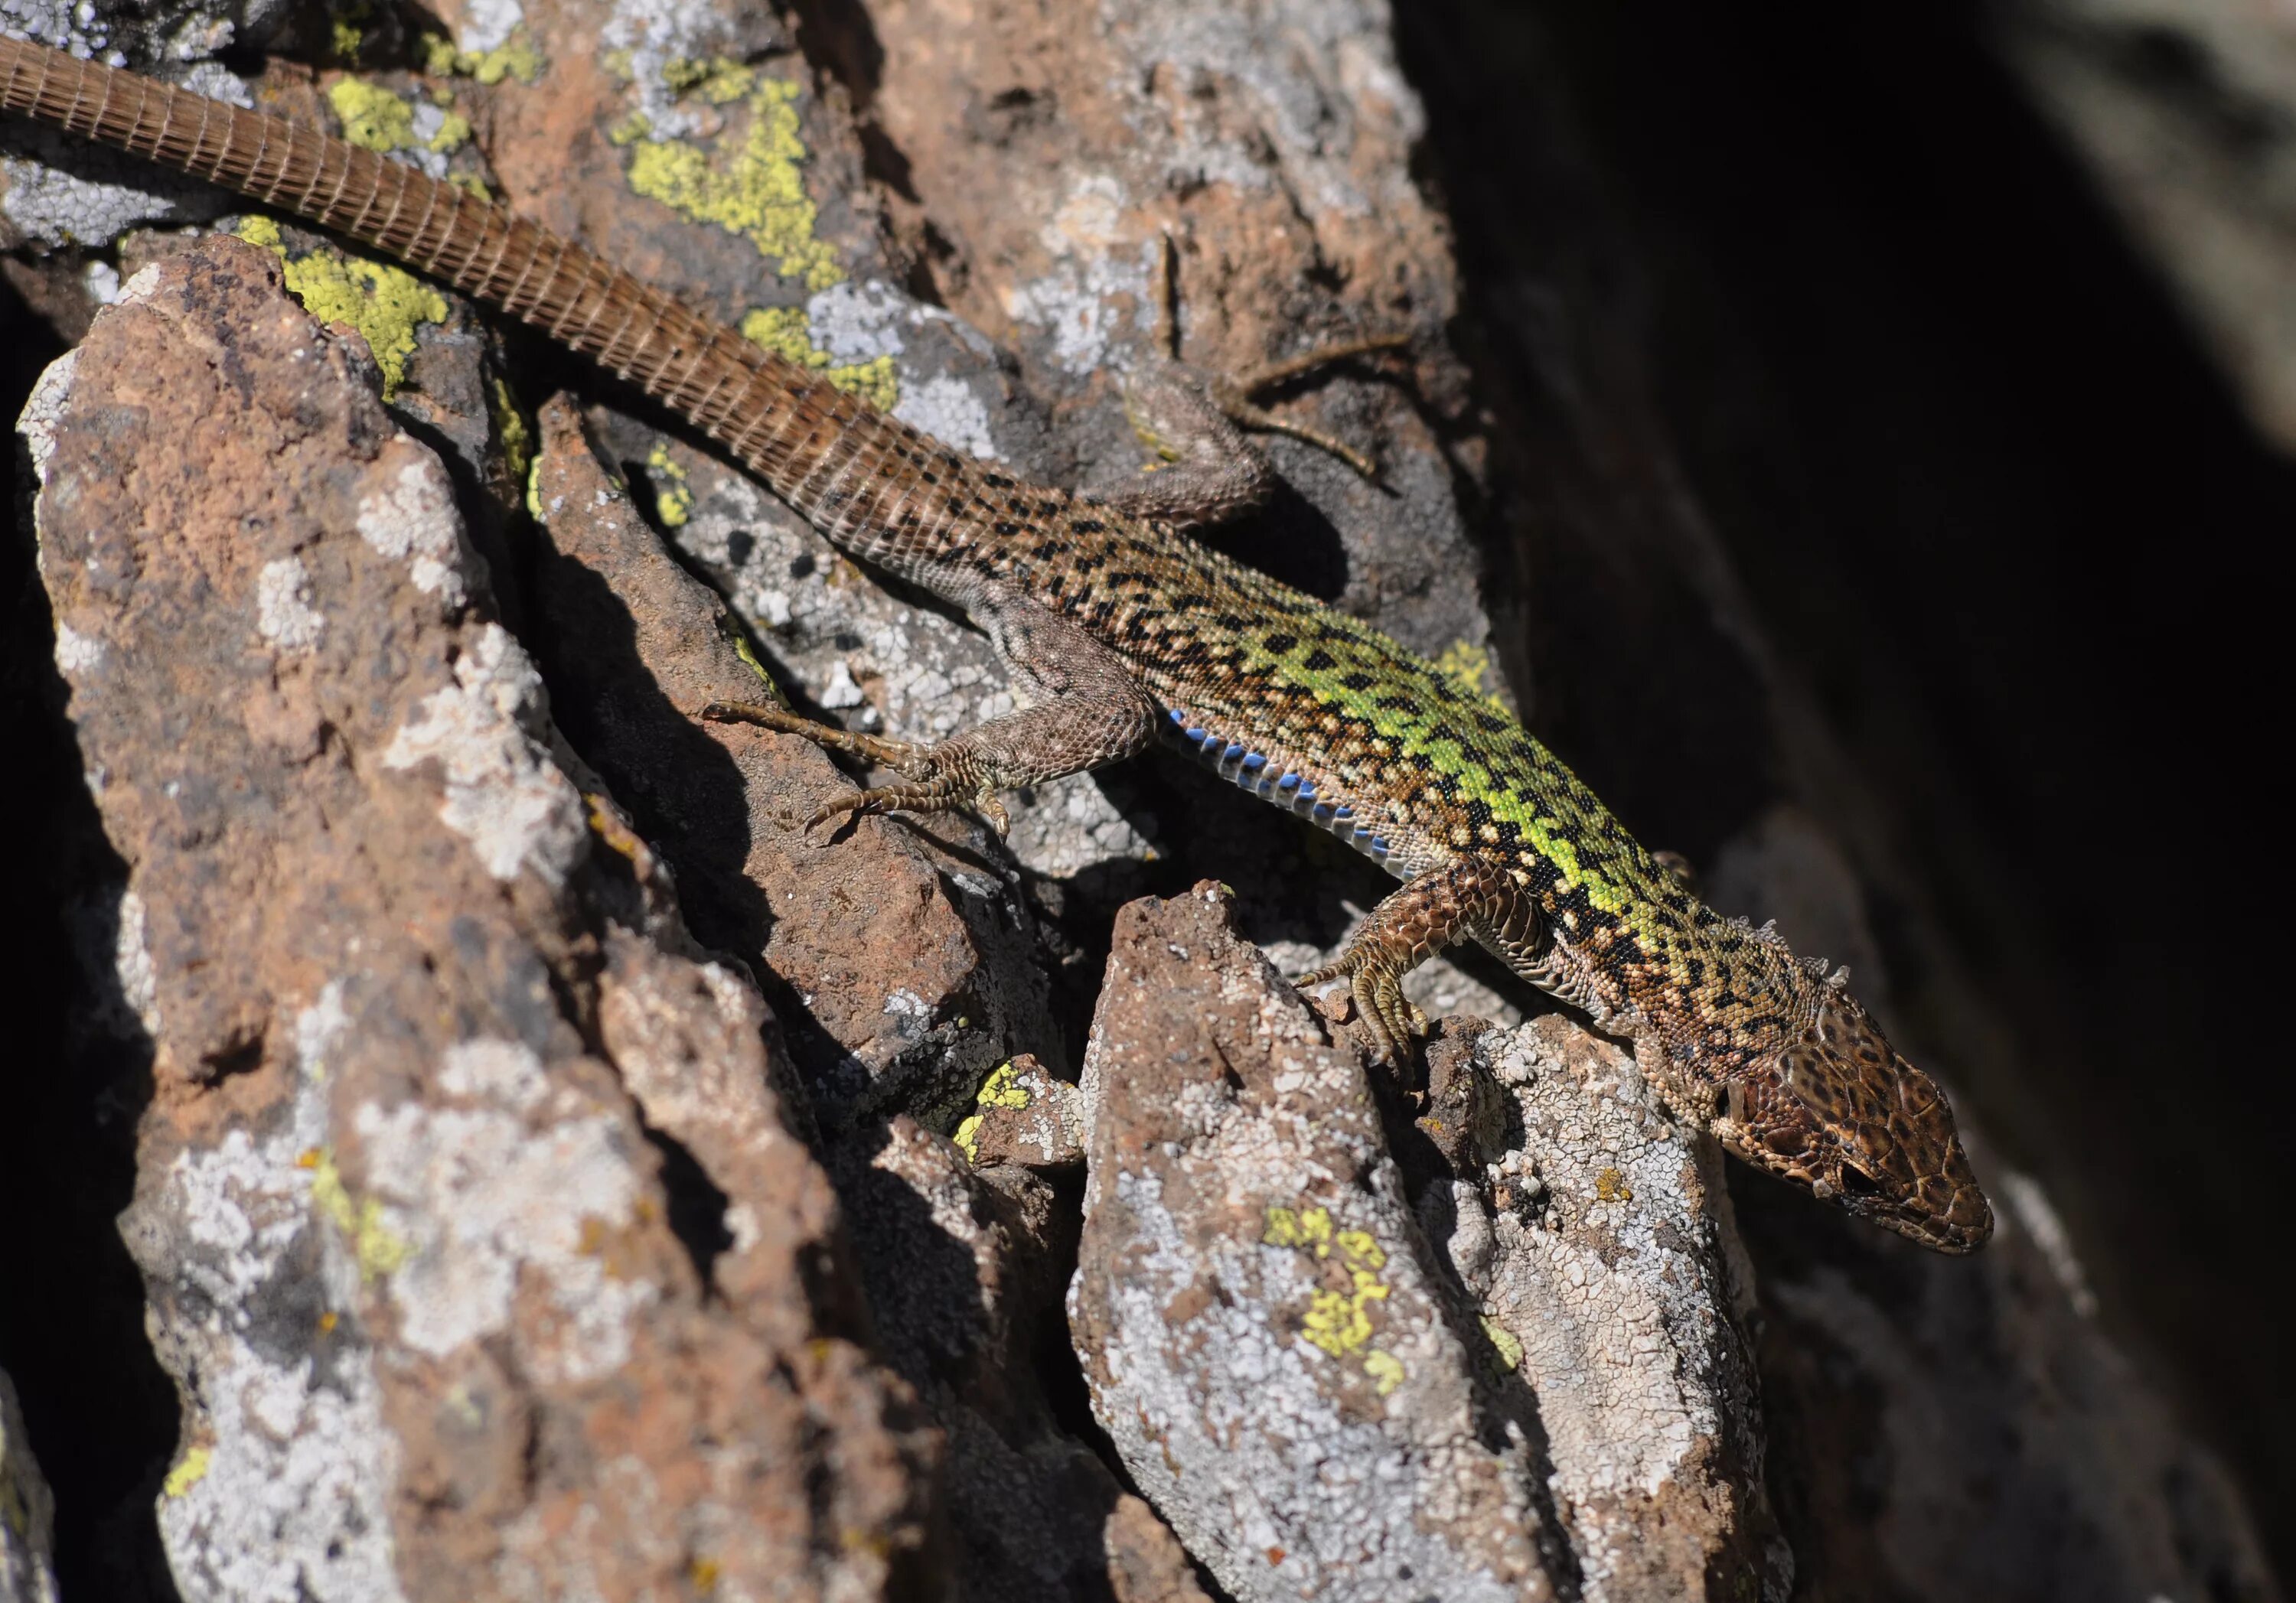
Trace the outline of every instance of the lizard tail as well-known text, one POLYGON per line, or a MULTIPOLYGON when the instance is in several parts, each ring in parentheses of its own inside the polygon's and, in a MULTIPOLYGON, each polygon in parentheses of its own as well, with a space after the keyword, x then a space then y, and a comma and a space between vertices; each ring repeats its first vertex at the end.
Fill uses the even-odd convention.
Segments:
POLYGON ((914 429, 570 241, 491 201, 285 119, 240 108, 39 44, 0 37, 0 106, 236 191, 381 251, 541 330, 679 412, 721 444, 833 540, 869 555, 871 525, 883 528, 883 493, 898 491, 936 449, 914 429))

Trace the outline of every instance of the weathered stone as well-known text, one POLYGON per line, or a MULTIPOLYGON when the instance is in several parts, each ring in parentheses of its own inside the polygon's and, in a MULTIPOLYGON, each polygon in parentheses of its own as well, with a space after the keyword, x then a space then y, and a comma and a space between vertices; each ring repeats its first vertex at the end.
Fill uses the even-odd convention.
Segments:
POLYGON ((53 1566, 53 1499, 29 1448, 14 1389, 5 1371, 0 1370, 0 1603, 55 1603, 58 1596, 53 1566))
POLYGON ((958 1594, 988 1603, 1131 1596, 1195 1600, 1202 1597, 1178 1542, 1084 1444, 1056 1424, 1040 1371, 1042 1354, 1062 1351, 1062 1286, 1075 1256, 1075 1207, 1042 1180, 1013 1167, 977 1173, 953 1144, 901 1116, 876 1133, 847 1141, 834 1160, 841 1193, 847 1199, 886 1359, 915 1386, 948 1436, 947 1493, 958 1594))
POLYGON ((1332 1044, 1316 1015, 1231 928, 1226 896, 1209 884, 1170 902, 1134 904, 1120 914, 1085 1084, 1090 1135, 1085 1233, 1069 1314, 1098 1417, 1134 1479, 1225 1589, 1240 1599, 1540 1599, 1554 1595, 1540 1563, 1534 1415, 1496 1401, 1476 1376, 1491 1350, 1447 1287, 1404 1198, 1357 1053, 1332 1044))
POLYGON ((976 1093, 974 1112, 957 1127, 953 1139, 972 1162, 980 1166, 1007 1164, 1044 1170, 1073 1168, 1084 1162, 1084 1112, 1078 1087, 1054 1077, 1035 1058, 1023 1053, 993 1073, 976 1093))
POLYGON ((638 1592, 703 1584, 808 1597, 897 1591, 926 1542, 930 1454, 903 1388, 864 1353, 832 1194, 770 1088, 762 1002, 734 972, 649 938, 668 896, 603 797, 586 803, 524 652, 478 605, 479 581, 439 461, 390 421, 362 353, 292 305, 267 252, 221 240, 146 271, 41 386, 23 425, 38 478, 37 529, 72 716, 107 834, 126 863, 116 983, 153 1041, 160 1084, 142 1135, 140 1195, 124 1226, 149 1280, 154 1342, 184 1393, 184 1444, 159 1510, 168 1558, 187 1596, 352 1598, 638 1592))
POLYGON ((611 784, 677 873, 696 931, 711 945, 744 955, 773 980, 820 1120, 835 1129, 890 1106, 952 1120, 994 1067, 1018 1050, 1051 1050, 1044 982, 1029 940, 1030 920, 1005 874, 980 862, 980 826, 955 819, 939 833, 882 816, 808 830, 807 820, 852 785, 818 748, 795 737, 697 719, 710 699, 753 700, 774 693, 745 663, 718 598, 674 561, 590 446, 574 411, 562 399, 544 408, 532 500, 546 547, 531 580, 539 653, 568 735, 611 784))
POLYGON ((1587 1599, 1785 1598, 1793 1571, 1763 1490, 1761 1414, 1753 1358, 1737 1320, 1753 1304, 1711 1141, 1684 1139, 1625 1050, 1552 1014, 1514 1029, 1478 1034, 1472 1059, 1505 1101, 1503 1139, 1482 1147, 1480 1163, 1423 1207, 1519 1377, 1536 1395, 1556 1516, 1570 1539, 1587 1599))
MULTIPOLYGON (((1965 1111, 1960 1118, 1973 1164, 1998 1204, 1996 1238, 1974 1260, 1947 1260, 1872 1233, 1757 1176, 1741 1174, 1734 1188, 1765 1315, 1759 1356, 1771 1430, 1770 1483, 1794 1541, 1800 1596, 1858 1600, 2029 1594, 2117 1599, 2198 1597, 2267 1603, 2284 1595, 2223 1462, 2179 1420, 2162 1385, 2099 1326, 2097 1300, 2072 1239, 2039 1181, 2012 1167, 1965 1111)), ((1797 943, 1862 956, 1861 994, 1891 994, 1854 873, 1813 819, 1785 809, 1767 814, 1720 854, 1714 878, 1797 943)))

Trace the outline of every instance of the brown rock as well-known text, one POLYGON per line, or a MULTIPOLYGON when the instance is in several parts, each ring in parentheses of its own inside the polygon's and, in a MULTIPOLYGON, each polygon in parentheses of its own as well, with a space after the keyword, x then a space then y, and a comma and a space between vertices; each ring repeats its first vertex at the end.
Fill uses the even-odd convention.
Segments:
POLYGON ((956 821, 948 844, 905 820, 874 817, 808 830, 805 821, 853 785, 809 742, 752 727, 699 722, 699 709, 713 699, 754 700, 772 694, 740 656, 721 602, 672 560, 591 447, 571 407, 560 399, 545 407, 532 494, 546 547, 532 582, 541 656, 569 736, 631 807, 643 834, 660 848, 684 887, 697 931, 712 945, 743 954, 774 979, 821 1119, 834 1129, 888 1106, 952 1116, 997 1063, 1029 1047, 1048 1050, 1044 980, 1028 940, 1029 915, 1002 879, 980 871, 977 826, 956 821))
POLYGON ((1074 1199, 1015 1166, 977 1172, 954 1145, 902 1116, 874 1135, 853 1137, 838 1152, 837 1171, 879 1321, 882 1351, 918 1391, 948 1436, 947 1493, 957 1594, 984 1603, 1135 1597, 1196 1600, 1203 1597, 1177 1540, 1139 1500, 1124 1493, 1105 1464, 1056 1422, 1042 1374, 1044 1354, 1065 1352, 1061 1291, 1076 1256, 1074 1199))
POLYGON ((958 1126, 953 1139, 972 1162, 980 1166, 1009 1164, 1045 1171, 1071 1169, 1085 1162, 1084 1113, 1078 1087, 1054 1077, 1033 1056, 1022 1053, 994 1072, 976 1093, 975 1111, 958 1126))
POLYGON ((187 1592, 394 1597, 640 1592, 708 1583, 811 1597, 895 1592, 923 1551, 931 1454, 901 1388, 859 1348, 832 1198, 770 1088, 762 1003, 736 974, 642 936, 668 894, 612 843, 626 829, 605 810, 592 827, 525 653, 487 614, 444 471, 380 409, 361 348, 322 329, 284 295, 274 257, 224 239, 148 270, 43 384, 24 425, 42 487, 36 511, 70 711, 108 835, 126 863, 116 981, 153 1042, 160 1083, 142 1136, 140 1194, 125 1226, 149 1280, 155 1342, 184 1393, 184 1448, 159 1514, 169 1560, 187 1592), (672 1230, 698 1192, 726 1239, 672 1230))
POLYGON ((1069 1313, 1097 1415, 1136 1483, 1225 1589, 1239 1599, 1546 1598, 1531 1414, 1488 1394, 1457 1305, 1404 1198, 1357 1054, 1331 1043, 1316 1015, 1230 928, 1226 896, 1209 883, 1169 902, 1134 904, 1120 915, 1085 1086, 1090 1129, 1085 1235, 1069 1313))

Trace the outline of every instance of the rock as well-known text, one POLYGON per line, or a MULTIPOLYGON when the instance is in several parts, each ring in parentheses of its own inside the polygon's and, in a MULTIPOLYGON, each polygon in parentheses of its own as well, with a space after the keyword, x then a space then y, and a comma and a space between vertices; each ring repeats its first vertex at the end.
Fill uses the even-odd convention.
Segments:
POLYGON ((56 1603, 58 1594, 53 1565, 54 1501, 29 1447, 14 1388, 4 1370, 0 1370, 0 1603, 56 1603))
POLYGON ((1043 1354, 1066 1352, 1061 1292, 1076 1256, 1074 1198, 1014 1167, 976 1172, 954 1144, 899 1116, 877 1133, 842 1143, 835 1159, 888 1362, 915 1387, 948 1437, 947 1486, 957 1593, 988 1603, 1132 1596, 1193 1600, 1203 1599, 1179 1541, 1139 1499, 1125 1493, 1106 1465, 1054 1418, 1043 1354))
POLYGON ((806 820, 852 785, 818 748, 793 736, 698 720, 708 701, 772 695, 744 660, 718 599, 672 560, 633 505, 622 482, 600 463, 570 406, 556 400, 544 409, 532 495, 545 548, 532 578, 539 654, 570 737, 632 808, 643 836, 658 846, 683 884, 696 929, 711 945, 742 954, 771 977, 819 1119, 834 1130, 891 1106, 951 1121, 994 1067, 1019 1050, 1056 1051, 1026 910, 1005 873, 982 865, 984 828, 959 817, 938 836, 906 821, 872 817, 837 828, 806 829, 806 820))
POLYGON ((2296 270, 2287 239, 2296 214, 2296 44, 2284 17, 2218 0, 2169 4, 2154 0, 2016 0, 1992 8, 1988 20, 2004 57, 2082 159, 2141 247, 2172 286, 2258 428, 2284 452, 2296 451, 2296 270))
POLYGON ((1436 1598, 1546 1599, 1554 1595, 1541 1564, 1535 1415, 1503 1404, 1477 1377, 1491 1346, 1464 1314, 1412 1217, 1357 1052, 1332 1044, 1316 1016, 1233 930, 1226 895, 1208 883, 1182 898, 1130 905, 1120 916, 1084 1085, 1089 1134, 1084 1233, 1069 1316, 1098 1417, 1132 1476, 1219 1584, 1238 1599, 1436 1598))
MULTIPOLYGON (((673 561, 591 448, 570 406, 556 400, 544 408, 533 495, 549 552, 533 571, 532 607, 562 719, 693 892, 696 922, 718 943, 752 953, 837 1052, 808 1062, 808 1095, 829 1136, 883 1352, 949 1437, 946 1491, 959 1591, 985 1599, 1092 1598, 1127 1585, 1144 1599, 1200 1596, 1179 1544, 1055 1419, 1035 1376, 1073 1250, 1072 1215, 1040 1183, 1015 1178, 1013 1195, 973 1176, 951 1146, 891 1107, 931 1112, 980 1084, 987 1102, 1032 1096, 1040 1111, 1073 1094, 1025 1051, 991 1073, 981 1061, 1040 1026, 1043 980, 1029 962, 1028 913, 1007 896, 982 896, 978 863, 903 821, 867 818, 833 841, 808 838, 801 822, 849 783, 815 747, 794 738, 693 719, 703 703, 765 693, 723 626, 721 604, 673 561), (906 1004, 871 1009, 851 1004, 890 994, 906 1004)), ((685 1071, 660 1075, 660 1092, 700 1112, 718 1100, 685 1071)), ((990 1154, 1027 1136, 1019 1108, 996 1108, 1016 1120, 992 1132, 990 1154)), ((957 842, 979 850, 980 826, 953 820, 957 842)), ((1074 1137, 1043 1160, 1075 1162, 1074 1137)), ((706 1163, 709 1149, 676 1132, 706 1163)))
POLYGON ((1623 1048, 1551 1014, 1511 1031, 1481 1032, 1472 1042, 1474 1067, 1499 1088, 1501 1139, 1480 1145, 1479 1164, 1422 1204, 1519 1379, 1536 1395, 1556 1517, 1570 1541, 1585 1599, 1786 1598, 1794 1571, 1764 1490, 1760 1396, 1751 1345, 1741 1325, 1755 1300, 1720 1182, 1721 1153, 1709 1140, 1685 1140, 1623 1048))
MULTIPOLYGON (((2073 1239, 2041 1182, 2010 1166, 1976 1118, 1959 1118, 1974 1164, 1998 1204, 1996 1239, 1973 1260, 1946 1260, 1858 1230, 1748 1174, 1734 1186, 1765 1313, 1759 1357, 1771 1431, 1770 1482, 1795 1548, 1799 1585, 1810 1598, 1854 1599, 2027 1594, 2108 1599, 2202 1597, 2264 1603, 2282 1596, 2239 1493, 2222 1462, 2179 1419, 2164 1386, 2098 1323, 2098 1301, 2073 1239)), ((1866 954, 1860 993, 1891 994, 1855 875, 1813 819, 1784 810, 1766 815, 1721 852, 1716 872, 1795 941, 1823 933, 1834 951, 1866 954)))
POLYGON ((980 1167, 1006 1163, 1041 1170, 1071 1169, 1084 1163, 1085 1117, 1081 1096, 1076 1086, 1054 1078, 1032 1057, 1024 1053, 992 1073, 975 1096, 975 1112, 960 1124, 952 1139, 972 1163, 980 1167))
POLYGON ((362 347, 324 330, 287 298, 271 254, 220 240, 145 271, 42 384, 22 425, 41 487, 35 512, 72 717, 105 830, 126 863, 114 984, 152 1041, 158 1084, 141 1135, 139 1196, 122 1225, 148 1279, 154 1344, 184 1394, 183 1443, 159 1509, 168 1562, 187 1595, 350 1598, 549 1594, 709 1586, 808 1596, 898 1595, 928 1552, 932 1453, 905 1387, 872 1362, 828 1179, 791 1132, 767 1056, 764 1004, 741 975, 676 938, 619 816, 552 730, 531 661, 479 602, 483 592, 440 462, 381 411, 362 347))
POLYGON ((1070 1310, 1097 1412, 1138 1483, 1225 1586, 1240 1597, 1390 1595, 1405 1577, 1443 1597, 1573 1595, 1598 1600, 1786 1596, 1792 1568, 1767 1507, 1753 1361, 1738 1321, 1750 1296, 1709 1143, 1685 1143, 1621 1050, 1552 1016, 1512 1031, 1479 1031, 1438 1059, 1445 1104, 1476 1104, 1468 1116, 1419 1122, 1462 1131, 1451 1165, 1420 1170, 1407 1199, 1357 1052, 1329 1044, 1317 1019, 1232 932, 1224 894, 1207 884, 1187 897, 1126 910, 1085 1081, 1091 1150, 1085 1237, 1070 1310))
MULTIPOLYGON (((1960 1595, 1987 1578, 1951 1555, 1964 1528, 2002 1574, 2141 1573, 2172 1595, 2259 1596, 2248 1529, 2218 1471, 2080 1311, 2069 1233, 2010 1180, 1998 1263, 1939 1265, 1748 1182, 1760 1282, 1745 1272, 1708 1153, 1663 1130, 1616 1050, 1553 1019, 1477 1035, 1447 1019, 1423 1108, 1396 1106, 1188 884, 1225 879, 1240 928, 1297 972, 1390 887, 1374 869, 1194 771, 1141 763, 1020 797, 1005 846, 961 818, 797 827, 855 776, 800 741, 691 720, 701 700, 758 691, 708 588, 663 555, 656 529, 726 599, 768 675, 800 706, 865 729, 931 737, 1006 709, 1008 677, 977 632, 849 562, 756 487, 603 380, 530 414, 503 380, 577 375, 513 335, 514 369, 465 308, 353 322, 405 374, 383 412, 352 344, 314 332, 242 249, 201 242, 114 315, 32 414, 36 449, 79 452, 41 503, 80 752, 126 877, 75 882, 117 1036, 158 1052, 157 1092, 124 1075, 94 1117, 144 1118, 132 1232, 187 1423, 175 1463, 115 1467, 113 1494, 149 1503, 186 1592, 643 1590, 737 1591, 751 1576, 854 1595, 1200 1598, 1191 1554, 1234 1594, 1387 1595, 1401 1569, 1439 1595, 1775 1596, 1793 1536, 1809 1596, 1960 1595), (455 509, 397 519, 417 571, 348 537, 363 484, 422 454, 397 428, 442 451, 455 509), (438 1269, 496 1286, 515 1289, 488 1337, 435 1352, 438 1269), (1137 1498, 1105 1461, 1056 1307, 1078 1252, 1078 1158, 1090 1150, 1093 1215, 1074 1292, 1085 1378, 1137 1498), (1172 898, 1124 914, 1085 1092, 1072 1086, 1116 907, 1149 892, 1172 898), (168 318, 252 374, 244 397, 163 348, 168 318), (1757 1294, 1773 1484, 1741 1322, 1757 1294), (462 1140, 516 1134, 496 1165, 442 1174, 462 1140), (447 1059, 471 1039, 518 1043, 526 1060, 447 1059), (476 767, 447 712, 503 738, 476 767), (493 510, 531 489, 536 544, 493 510)), ((373 12, 219 86, 340 127, 345 103, 473 124, 473 143, 392 154, 475 182, 975 454, 1080 486, 1134 466, 1117 380, 1154 337, 1152 265, 1174 231, 1189 356, 1247 367, 1332 333, 1411 330, 1411 360, 1279 390, 1275 409, 1375 448, 1380 487, 1293 440, 1272 444, 1291 487, 1225 547, 1380 623, 1491 693, 1517 696, 1654 842, 1693 851, 1730 912, 1811 875, 1825 884, 1768 908, 1880 990, 1850 887, 1890 908, 1899 1004, 1964 1059, 2008 1039, 1898 846, 1907 819, 1857 783, 1653 428, 1631 241, 1573 186, 1562 91, 1456 94, 1424 43, 1451 10, 1406 10, 1407 81, 1381 4, 1111 0, 1086 28, 1061 8, 907 0, 775 11, 723 0, 445 3, 430 42, 373 12), (1445 190, 1483 248, 1469 397, 1445 190), (1527 206, 1479 187, 1502 169, 1549 184, 1527 206), (1464 109, 1496 125, 1464 153, 1447 132, 1464 109)), ((9 277, 63 329, 185 239, 164 229, 119 237, 117 263, 71 249, 222 203, 9 127, 0 207, 26 248, 9 277)), ((178 70, 225 41, 204 12, 121 22, 23 2, 10 17, 178 70)), ((1470 954, 1414 977, 1422 1005, 1516 1025, 1527 995, 1470 954)), ((294 20, 261 4, 235 13, 242 47, 294 20)), ((341 258, 286 228, 279 249, 299 264, 341 258)), ((110 1313, 140 1354, 144 1309, 110 1313)))

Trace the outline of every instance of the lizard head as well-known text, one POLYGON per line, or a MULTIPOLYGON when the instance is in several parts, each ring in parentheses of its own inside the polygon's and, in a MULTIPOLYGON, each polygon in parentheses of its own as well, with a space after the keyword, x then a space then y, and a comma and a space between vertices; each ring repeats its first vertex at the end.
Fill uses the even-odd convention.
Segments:
POLYGON ((1810 977, 1800 986, 1784 1043, 1724 1076, 1711 1126, 1727 1152, 1759 1167, 1806 1187, 1818 1197, 1939 1252, 1972 1252, 1990 1236, 1993 1215, 1961 1146, 1948 1101, 1934 1080, 1894 1051, 1868 1014, 1842 986, 1846 973, 1829 981, 1810 977))

